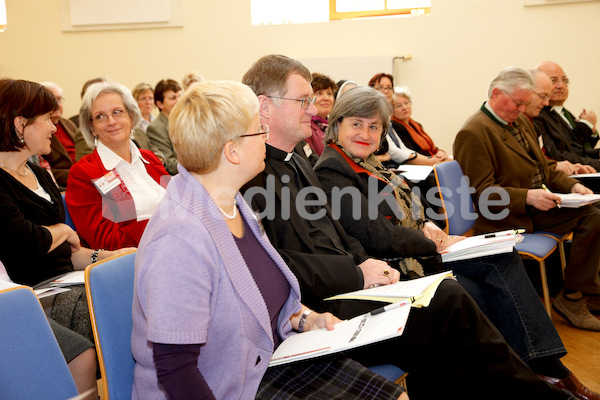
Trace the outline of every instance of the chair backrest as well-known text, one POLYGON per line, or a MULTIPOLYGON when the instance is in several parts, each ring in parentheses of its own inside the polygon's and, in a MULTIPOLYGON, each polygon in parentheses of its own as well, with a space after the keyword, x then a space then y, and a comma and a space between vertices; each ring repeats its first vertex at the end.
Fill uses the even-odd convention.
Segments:
POLYGON ((474 225, 476 216, 469 188, 468 178, 464 175, 460 166, 456 160, 451 160, 434 165, 434 174, 446 220, 446 233, 453 235, 462 235, 468 232, 474 225))
POLYGON ((40 303, 35 294, 30 288, 23 286, 7 289, 0 291, 0 399, 22 400, 29 399, 64 400, 78 395, 78 391, 63 355, 57 342, 40 303))
POLYGON ((134 269, 135 251, 109 258, 87 267, 85 273, 85 285, 100 368, 103 380, 105 398, 113 400, 124 399, 130 399, 133 385, 133 372, 135 363, 131 351, 132 315, 132 308, 134 281, 134 269))
POLYGON ((76 230, 72 219, 68 210, 67 205, 65 198, 65 192, 62 192, 61 195, 64 207, 65 213, 65 219, 64 223, 71 227, 74 230, 76 230))

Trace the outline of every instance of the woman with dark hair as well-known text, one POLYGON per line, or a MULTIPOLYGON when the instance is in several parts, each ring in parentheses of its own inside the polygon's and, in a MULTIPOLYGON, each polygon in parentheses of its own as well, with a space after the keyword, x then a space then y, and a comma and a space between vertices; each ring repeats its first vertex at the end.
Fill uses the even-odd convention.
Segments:
MULTIPOLYGON (((77 233, 64 223, 65 211, 59 190, 47 170, 28 162, 29 157, 50 153, 51 140, 56 128, 50 118, 59 106, 53 94, 40 84, 23 80, 1 79, 0 84, 0 227, 0 260, 11 280, 16 283, 34 286, 74 270, 83 270, 87 265, 117 253, 109 252, 98 253, 81 246, 77 233)), ((67 292, 58 294, 55 298, 51 311, 52 318, 88 338, 73 335, 67 331, 65 336, 55 332, 68 363, 87 351, 92 353, 94 365, 91 378, 86 378, 85 391, 95 386, 95 354, 92 344, 93 339, 86 300, 83 285, 78 285, 67 292)), ((82 389, 81 381, 77 387, 82 389)))
POLYGON ((315 99, 315 105, 319 114, 312 116, 311 124, 312 136, 306 140, 310 147, 316 154, 320 156, 324 148, 323 137, 328 124, 327 117, 333 106, 335 100, 334 95, 337 89, 337 85, 332 79, 325 75, 318 73, 312 73, 313 79, 311 83, 315 99))
POLYGON ((153 152, 161 157, 165 168, 170 175, 177 175, 177 155, 173 147, 169 134, 169 124, 168 119, 171 111, 179 99, 182 93, 182 88, 180 84, 174 80, 170 79, 166 79, 158 82, 155 87, 154 92, 154 101, 160 112, 158 116, 148 127, 146 131, 150 143, 150 147, 153 152))

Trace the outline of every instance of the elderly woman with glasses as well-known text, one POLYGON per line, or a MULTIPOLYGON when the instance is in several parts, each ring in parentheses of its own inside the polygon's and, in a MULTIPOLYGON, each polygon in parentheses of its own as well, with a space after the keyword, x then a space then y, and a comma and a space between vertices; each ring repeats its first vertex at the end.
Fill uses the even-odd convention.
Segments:
POLYGON ((373 154, 388 131, 390 114, 388 104, 383 95, 366 86, 350 90, 336 102, 330 115, 330 123, 325 138, 327 146, 314 168, 327 195, 333 209, 340 212, 340 221, 347 233, 359 240, 370 256, 388 259, 406 277, 417 277, 442 269, 452 269, 460 283, 476 301, 488 318, 493 322, 516 353, 539 375, 550 376, 549 380, 572 379, 569 370, 559 361, 567 352, 525 271, 520 257, 516 251, 509 253, 441 264, 439 252, 463 237, 450 237, 424 216, 424 210, 420 199, 402 179, 383 167, 373 154), (359 195, 339 196, 340 191, 351 193, 348 188, 357 188, 359 195), (378 212, 372 216, 374 208, 378 212))
POLYGON ((185 93, 171 114, 170 134, 179 158, 179 174, 170 182, 165 198, 146 228, 136 258, 132 350, 135 361, 133 399, 331 399, 335 398, 408 399, 403 389, 344 357, 331 357, 268 368, 274 349, 295 331, 306 331, 322 328, 333 329, 337 319, 328 313, 311 312, 301 304, 298 281, 263 232, 254 214, 239 192, 240 188, 264 169, 269 126, 260 124, 258 99, 249 87, 237 82, 225 81, 206 81, 194 85, 185 93))
MULTIPOLYGON (((376 154, 377 158, 388 168, 395 168, 402 164, 427 165, 434 165, 430 157, 421 154, 407 146, 395 130, 394 126, 390 126, 387 136, 382 142, 376 154)), ((372 77, 369 82, 368 86, 383 94, 391 110, 392 109, 394 89, 393 76, 385 73, 378 73, 372 77)))
POLYGON ((407 88, 396 88, 392 97, 393 112, 392 119, 392 126, 402 141, 408 148, 416 151, 420 154, 429 158, 429 164, 431 165, 448 160, 449 157, 445 151, 440 149, 436 146, 431 138, 424 130, 421 124, 412 119, 412 98, 407 88))
POLYGON ((138 149, 131 139, 133 129, 138 126, 142 117, 136 101, 126 87, 116 82, 101 82, 91 85, 86 91, 80 111, 80 128, 87 143, 94 151, 83 158, 71 168, 67 185, 66 200, 68 209, 80 237, 92 248, 111 250, 126 247, 137 246, 148 220, 164 195, 169 176, 159 159, 149 150, 138 149))

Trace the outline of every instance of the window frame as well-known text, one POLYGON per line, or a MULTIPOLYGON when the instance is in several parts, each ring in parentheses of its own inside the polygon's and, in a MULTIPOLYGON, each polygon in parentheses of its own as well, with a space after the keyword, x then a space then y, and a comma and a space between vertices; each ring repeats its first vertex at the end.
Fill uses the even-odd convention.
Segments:
POLYGON ((337 0, 329 0, 329 20, 338 20, 355 18, 387 16, 406 15, 412 15, 414 10, 423 10, 422 15, 430 14, 431 7, 410 8, 398 9, 388 9, 387 6, 388 0, 385 0, 385 10, 370 10, 366 11, 344 12, 340 12, 336 11, 337 0))

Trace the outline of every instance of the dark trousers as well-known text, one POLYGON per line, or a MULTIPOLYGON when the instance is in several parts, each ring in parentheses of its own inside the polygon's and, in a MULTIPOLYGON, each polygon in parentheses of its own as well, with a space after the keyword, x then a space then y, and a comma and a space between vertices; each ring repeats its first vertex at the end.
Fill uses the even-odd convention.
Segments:
POLYGON ((472 298, 456 281, 446 280, 439 287, 429 307, 418 309, 412 308, 405 331, 401 337, 352 351, 346 354, 367 366, 390 363, 398 366, 409 373, 408 382, 408 392, 411 399, 436 399, 449 398, 472 399, 568 399, 569 395, 559 390, 537 377, 507 344, 500 333, 478 307, 472 298))
POLYGON ((545 231, 560 234, 564 234, 573 231, 573 238, 569 260, 565 271, 565 279, 564 283, 566 288, 589 294, 600 294, 600 209, 591 205, 575 209, 565 208, 554 208, 548 211, 530 210, 530 216, 533 222, 534 231, 545 231))
POLYGON ((527 363, 532 360, 548 357, 559 359, 567 354, 560 337, 546 311, 524 268, 521 258, 514 249, 513 252, 444 264, 455 273, 459 282, 475 300, 479 307, 501 333, 513 350, 527 363))

